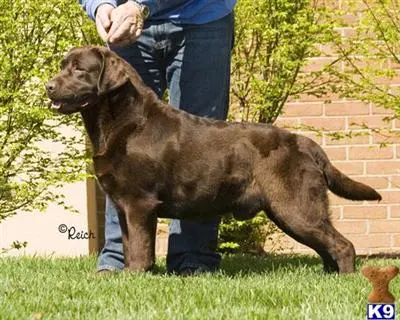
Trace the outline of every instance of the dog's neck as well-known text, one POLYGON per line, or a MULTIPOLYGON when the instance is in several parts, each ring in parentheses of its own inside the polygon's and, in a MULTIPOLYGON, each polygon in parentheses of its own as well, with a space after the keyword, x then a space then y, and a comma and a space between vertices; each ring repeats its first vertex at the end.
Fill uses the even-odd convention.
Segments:
POLYGON ((141 130, 146 120, 147 115, 142 98, 136 91, 132 89, 130 82, 104 96, 99 98, 97 105, 92 106, 85 111, 81 112, 85 127, 93 146, 93 154, 98 156, 112 153, 116 148, 125 146, 119 146, 120 142, 125 141, 124 137, 136 130, 141 130))

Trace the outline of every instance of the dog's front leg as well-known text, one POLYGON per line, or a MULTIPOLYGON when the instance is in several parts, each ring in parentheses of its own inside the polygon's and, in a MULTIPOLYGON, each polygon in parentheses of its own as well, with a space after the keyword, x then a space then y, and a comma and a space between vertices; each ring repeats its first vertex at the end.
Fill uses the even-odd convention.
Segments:
POLYGON ((146 271, 151 269, 155 262, 155 238, 156 234, 157 218, 154 210, 154 206, 150 205, 148 201, 135 199, 124 204, 120 219, 124 251, 125 265, 125 269, 129 271, 146 271))

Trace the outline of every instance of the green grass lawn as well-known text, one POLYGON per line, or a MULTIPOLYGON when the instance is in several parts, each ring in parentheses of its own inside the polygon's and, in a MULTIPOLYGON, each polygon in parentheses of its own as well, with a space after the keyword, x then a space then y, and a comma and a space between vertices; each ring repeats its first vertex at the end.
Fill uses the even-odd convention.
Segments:
MULTIPOLYGON (((0 319, 177 319, 342 319, 366 319, 366 298, 370 290, 370 284, 359 273, 343 276, 324 274, 319 259, 310 257, 276 255, 263 257, 239 256, 224 256, 221 270, 217 273, 185 278, 167 275, 164 261, 160 260, 154 273, 134 274, 122 273, 106 277, 95 276, 96 257, 70 258, 39 258, 35 257, 13 258, 0 258, 0 319)), ((398 260, 381 259, 369 261, 361 260, 357 262, 358 271, 365 262, 376 265, 400 264, 398 260)), ((391 284, 391 291, 395 296, 400 297, 400 282, 399 277, 391 284)))

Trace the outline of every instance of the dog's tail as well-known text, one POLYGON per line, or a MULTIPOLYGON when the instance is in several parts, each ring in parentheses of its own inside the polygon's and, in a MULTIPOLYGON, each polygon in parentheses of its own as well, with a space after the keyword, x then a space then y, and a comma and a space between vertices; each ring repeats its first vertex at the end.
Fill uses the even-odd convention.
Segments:
POLYGON ((381 200, 382 198, 378 192, 372 188, 362 183, 355 181, 351 179, 336 168, 329 162, 325 167, 324 174, 328 184, 328 188, 335 194, 341 197, 351 200, 381 200))
POLYGON ((324 174, 329 189, 335 194, 341 197, 351 200, 381 200, 382 198, 378 192, 372 188, 362 183, 353 180, 341 172, 335 167, 332 164, 325 153, 319 145, 313 142, 312 151, 314 158, 322 170, 324 174))

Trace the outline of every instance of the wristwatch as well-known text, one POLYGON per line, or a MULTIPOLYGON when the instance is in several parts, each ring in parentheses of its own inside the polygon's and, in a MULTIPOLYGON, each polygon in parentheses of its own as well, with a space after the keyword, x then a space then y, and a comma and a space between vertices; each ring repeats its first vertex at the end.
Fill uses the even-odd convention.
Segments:
POLYGON ((132 2, 140 9, 142 16, 144 22, 150 15, 150 8, 147 6, 134 0, 129 0, 132 2))

